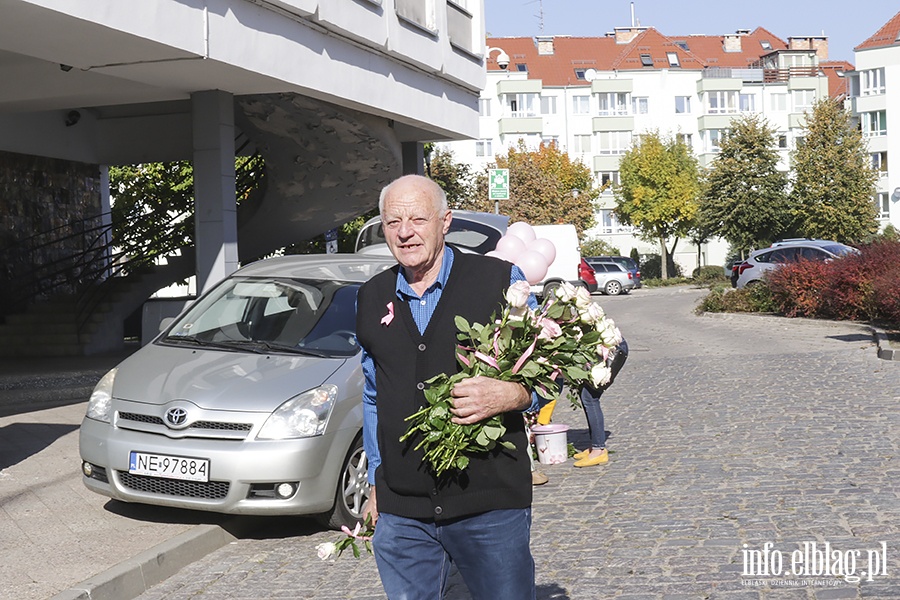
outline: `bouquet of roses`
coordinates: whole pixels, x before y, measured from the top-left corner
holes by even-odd
[[[611,373],[606,360],[623,338],[615,324],[591,298],[586,289],[566,283],[547,296],[535,311],[528,307],[529,283],[522,281],[512,285],[505,291],[506,307],[487,324],[470,323],[458,316],[455,321],[458,330],[457,358],[462,368],[460,372],[451,375],[441,374],[429,380],[425,391],[426,405],[405,420],[411,422],[400,442],[419,434],[417,449],[424,448],[424,460],[437,476],[451,470],[463,470],[469,465],[469,455],[494,449],[499,444],[514,450],[513,445],[500,439],[506,430],[499,415],[472,425],[458,425],[451,421],[452,398],[450,392],[454,384],[466,378],[481,375],[501,380],[517,382],[548,400],[553,400],[558,392],[557,378],[562,375],[567,383],[570,400],[577,406],[577,392],[583,383],[599,387],[610,381]]]

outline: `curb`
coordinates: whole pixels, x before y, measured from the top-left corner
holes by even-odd
[[[237,538],[218,525],[199,525],[82,582],[54,596],[49,600],[132,600],[173,575],[183,568],[233,541]]]
[[[878,358],[886,360],[900,361],[900,349],[892,348],[887,335],[884,331],[874,327],[872,327],[873,336],[878,349],[877,354]]]

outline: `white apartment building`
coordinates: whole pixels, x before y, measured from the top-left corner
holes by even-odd
[[[869,38],[855,48],[856,71],[850,81],[850,103],[853,113],[859,120],[863,134],[866,138],[873,165],[880,173],[877,185],[876,203],[882,228],[889,223],[900,230],[900,126],[895,122],[897,115],[888,120],[890,108],[900,105],[900,12]]]
[[[816,99],[839,93],[846,87],[842,74],[853,67],[846,63],[827,62],[827,38],[820,36],[792,37],[785,41],[762,28],[720,36],[666,36],[651,27],[624,27],[602,37],[582,38],[565,36],[488,38],[487,84],[479,99],[479,139],[442,144],[460,161],[481,169],[521,139],[531,148],[550,140],[592,168],[598,185],[618,182],[618,162],[637,136],[654,129],[664,135],[679,136],[693,148],[702,166],[711,165],[732,119],[744,113],[761,113],[776,131],[782,166],[787,171],[790,151],[804,134],[805,114]],[[635,247],[641,253],[658,253],[658,244],[637,239],[631,228],[618,223],[612,213],[616,203],[610,185],[602,193],[596,227],[586,234],[607,241],[627,255]],[[728,248],[724,240],[713,240],[699,248],[682,239],[676,247],[675,257],[687,275],[698,265],[723,264]],[[499,69],[496,57],[508,58],[508,68]]]

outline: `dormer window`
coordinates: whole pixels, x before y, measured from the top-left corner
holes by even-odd
[[[650,54],[641,54],[640,57],[642,65],[642,66],[647,66],[652,67],[653,65],[653,60]]]
[[[760,43],[761,47],[765,50],[770,51],[773,49],[771,44],[769,40],[761,40]]]

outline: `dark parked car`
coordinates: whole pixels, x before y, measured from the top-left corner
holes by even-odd
[[[623,256],[600,256],[596,257],[589,257],[585,259],[596,269],[595,262],[612,262],[622,266],[631,274],[631,278],[634,283],[634,289],[642,288],[639,266],[635,260],[629,257]]]

